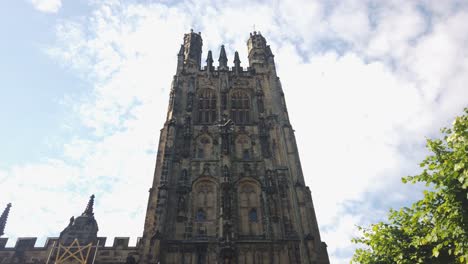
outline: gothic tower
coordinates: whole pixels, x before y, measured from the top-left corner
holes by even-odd
[[[287,263],[316,264],[329,263],[325,242],[321,242],[310,190],[305,184],[293,130],[290,124],[283,91],[275,70],[274,56],[261,33],[251,33],[248,42],[248,53],[249,67],[243,69],[238,53],[234,55],[234,67],[229,67],[225,47],[221,46],[218,67],[214,68],[212,53],[208,52],[205,66],[201,69],[202,37],[193,31],[184,35],[184,42],[178,55],[177,71],[172,82],[167,119],[161,131],[153,185],[150,191],[143,236],[140,246],[140,264],[221,263],[225,264],[246,263],[283,264]]]

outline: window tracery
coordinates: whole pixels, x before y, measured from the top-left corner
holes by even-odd
[[[240,183],[239,190],[239,202],[240,226],[240,231],[241,235],[259,235],[261,232],[261,228],[260,213],[259,208],[261,207],[260,196],[260,190],[258,184],[250,181]]]
[[[231,119],[237,124],[243,124],[250,123],[250,99],[247,93],[243,91],[239,90],[238,91],[234,91],[231,95]]]
[[[211,89],[204,89],[199,92],[198,97],[198,117],[197,119],[199,123],[212,123],[216,121],[217,117],[216,105],[217,105],[216,95],[214,91]]]

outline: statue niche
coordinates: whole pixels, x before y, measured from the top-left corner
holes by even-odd
[[[196,142],[194,152],[194,156],[199,159],[212,159],[213,157],[213,142],[212,138],[208,135],[207,134],[199,136],[196,140]]]
[[[235,147],[236,157],[239,159],[244,160],[248,160],[253,158],[253,152],[251,139],[248,136],[244,135],[240,135],[236,138],[235,143]]]

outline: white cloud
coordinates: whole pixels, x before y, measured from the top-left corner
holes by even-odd
[[[62,1],[60,0],[30,0],[34,7],[35,8],[40,11],[48,13],[56,13],[60,9],[62,5]]]
[[[88,20],[67,20],[58,25],[58,45],[48,53],[94,84],[92,92],[72,105],[79,116],[82,125],[93,130],[92,135],[80,135],[64,146],[63,160],[46,160],[39,164],[25,164],[0,172],[0,183],[4,186],[13,186],[8,195],[0,199],[13,201],[15,210],[7,230],[9,236],[58,234],[57,228],[66,225],[68,217],[81,211],[91,193],[96,193],[96,216],[100,225],[100,235],[136,237],[141,234],[148,189],[152,181],[158,132],[164,121],[171,79],[175,71],[176,55],[184,33],[191,28],[202,31],[204,50],[212,49],[216,58],[220,44],[227,44],[228,56],[232,59],[234,50],[239,50],[243,66],[247,66],[246,41],[253,25],[266,36],[271,45],[285,92],[292,124],[295,129],[307,184],[311,187],[319,223],[333,263],[348,263],[354,247],[349,241],[355,233],[354,225],[369,223],[369,219],[381,219],[388,207],[405,203],[415,198],[410,189],[401,187],[399,177],[417,172],[417,163],[425,153],[422,148],[425,136],[433,135],[467,104],[468,93],[464,86],[468,81],[468,54],[465,48],[468,40],[467,12],[436,1],[424,3],[429,14],[421,13],[421,7],[409,1],[378,2],[348,1],[329,4],[318,1],[289,2],[283,1],[270,5],[259,2],[189,1],[175,4],[123,4],[116,2],[96,2],[94,12]],[[47,210],[37,212],[38,219],[19,219],[27,215],[28,203]],[[47,230],[40,229],[40,225],[49,222]],[[336,48],[335,41],[344,43],[344,47]],[[44,202],[37,201],[36,197],[44,197]],[[26,191],[32,195],[19,196]]]

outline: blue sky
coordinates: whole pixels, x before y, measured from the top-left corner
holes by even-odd
[[[11,0],[0,2],[0,121],[0,204],[14,203],[5,233],[13,246],[16,237],[39,236],[41,242],[48,236],[56,236],[68,223],[69,216],[81,214],[91,193],[96,194],[96,215],[102,236],[130,236],[133,242],[142,232],[148,189],[151,184],[159,132],[164,121],[171,79],[175,72],[176,56],[184,34],[190,30],[201,31],[204,42],[203,57],[210,48],[217,57],[221,43],[225,46],[231,64],[235,49],[239,51],[242,64],[247,65],[246,41],[254,25],[267,39],[273,51],[286,97],[291,121],[295,130],[307,183],[311,188],[323,239],[328,243],[332,263],[348,263],[354,248],[349,239],[358,234],[355,225],[363,225],[383,219],[387,210],[408,204],[418,198],[421,187],[401,185],[400,177],[418,172],[418,164],[424,156],[425,137],[436,137],[440,127],[450,125],[451,121],[468,104],[468,24],[468,5],[463,1],[314,1],[310,0],[258,1],[220,1],[214,0],[182,1]]]

